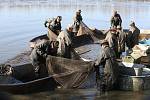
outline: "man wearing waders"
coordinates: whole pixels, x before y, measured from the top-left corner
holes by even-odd
[[[125,48],[126,38],[126,33],[121,30],[123,29],[119,26],[117,26],[117,30],[118,44],[118,57],[119,59],[121,55],[123,51],[124,52],[125,52]]]
[[[80,27],[80,24],[82,20],[81,11],[82,10],[78,10],[76,13],[75,17],[74,18],[74,27],[73,32],[74,30],[75,34],[77,34]]]
[[[135,22],[131,21],[130,26],[129,32],[127,34],[127,46],[129,50],[131,49],[136,45],[138,45],[139,39],[140,30],[136,27]]]
[[[47,27],[58,36],[61,31],[61,26],[62,16],[57,16],[57,18],[53,18],[52,20],[48,19],[50,20],[45,21],[44,25],[46,26],[44,27]]]
[[[113,29],[110,29],[105,38],[106,41],[107,39],[109,47],[114,50],[115,54],[115,55],[118,59],[118,44],[117,33],[115,28],[111,28]]]
[[[105,40],[104,39],[101,43],[102,49],[103,50],[99,52],[102,54],[99,55],[97,60],[95,62],[95,66],[96,70],[100,70],[99,69],[99,66],[102,65],[104,69],[103,74],[103,80],[102,78],[103,83],[102,85],[104,86],[99,86],[103,88],[100,90],[105,91],[106,91],[110,90],[114,88],[114,84],[116,81],[118,75],[118,71],[116,70],[118,70],[117,65],[115,58],[114,50],[110,48],[108,42]],[[96,71],[98,72],[100,71]]]
[[[113,15],[111,19],[111,27],[113,28],[117,28],[115,27],[120,26],[121,28],[122,20],[120,14],[117,13],[117,11],[114,11]]]
[[[58,56],[66,58],[71,58],[71,50],[72,46],[71,48],[72,43],[73,33],[72,31],[73,29],[71,25],[67,25],[69,26],[63,31],[61,31],[57,38],[57,41],[59,41],[59,46],[57,54],[58,52]]]
[[[41,77],[45,77],[47,74],[46,63],[46,59],[48,55],[56,56],[57,55],[57,51],[59,43],[58,41],[54,41],[44,40],[46,41],[42,41],[38,44],[36,46],[32,51],[30,56],[31,58],[32,66],[33,64],[36,76]]]

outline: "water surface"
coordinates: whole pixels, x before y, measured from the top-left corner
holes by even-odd
[[[128,28],[130,20],[134,20],[136,22],[137,26],[141,29],[149,29],[150,27],[150,23],[149,25],[150,20],[149,15],[150,17],[150,2],[147,0],[137,0],[139,1],[131,0],[123,0],[125,1],[119,0],[73,0],[1,0],[0,3],[0,23],[1,21],[0,30],[0,47],[1,45],[0,52],[0,63],[4,62],[9,59],[13,57],[19,53],[25,51],[29,49],[29,45],[28,42],[33,38],[39,35],[47,33],[47,29],[45,28],[43,24],[46,19],[55,17],[60,14],[63,18],[62,23],[62,29],[64,29],[68,24],[72,23],[73,19],[72,19],[75,14],[76,9],[81,9],[82,11],[83,21],[90,27],[95,27],[99,29],[108,29],[110,26],[110,20],[112,13],[114,9],[118,11],[120,14],[123,20],[123,28]]]
[[[72,23],[73,19],[72,19],[77,9],[81,9],[82,11],[83,21],[90,27],[94,27],[100,29],[108,29],[110,26],[110,20],[113,10],[117,10],[120,14],[122,18],[123,22],[123,28],[128,28],[130,21],[134,20],[140,29],[150,29],[150,1],[148,0],[92,0],[0,0],[0,23],[1,21],[0,30],[0,64],[15,56],[20,53],[30,49],[29,46],[29,40],[39,35],[47,33],[47,29],[44,26],[44,21],[48,18],[52,18],[58,16],[56,15],[61,15],[63,19],[62,22],[62,29],[64,29],[68,24]],[[84,89],[82,90],[59,90],[51,92],[50,91],[24,95],[14,95],[8,94],[11,98],[29,100],[33,99],[40,100],[97,100],[150,100],[150,91],[136,92],[113,91],[111,92],[100,95],[99,92],[94,89]],[[96,53],[93,55],[96,56]]]

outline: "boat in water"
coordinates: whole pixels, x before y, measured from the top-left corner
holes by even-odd
[[[105,38],[105,30],[101,30],[93,29],[90,34],[83,34],[79,36],[76,36],[73,40],[73,44],[74,49],[81,59],[79,60],[75,60],[58,57],[52,57],[50,56],[48,61],[47,62],[48,69],[49,75],[42,78],[35,79],[32,75],[34,73],[33,71],[33,67],[31,63],[14,66],[14,68],[17,68],[18,72],[21,72],[21,68],[26,68],[22,71],[27,71],[27,73],[23,75],[27,77],[17,78],[21,75],[16,75],[16,77],[12,77],[18,81],[13,82],[9,82],[1,81],[0,85],[0,89],[1,91],[5,91],[13,93],[22,93],[37,92],[37,90],[41,90],[43,87],[43,90],[53,90],[57,88],[57,86],[59,86],[63,88],[96,88],[95,83],[96,85],[95,73],[92,69],[91,64],[90,62],[95,60],[97,57],[97,53],[101,48],[100,44],[99,46],[99,41],[97,41]],[[119,78],[119,82],[118,89],[123,90],[131,90],[138,91],[143,90],[150,89],[150,85],[148,84],[150,80],[150,70],[145,66],[132,63],[132,66],[127,66],[131,64],[125,64],[121,61],[117,61],[120,65],[121,75]],[[49,39],[47,35],[48,34],[45,34],[40,36],[36,37],[31,40],[30,41],[30,47],[33,49],[40,41],[47,40]],[[147,36],[142,35],[146,33],[141,33],[140,35],[140,39],[143,39]],[[62,69],[54,69],[59,66],[63,66]],[[75,70],[80,68],[80,66],[84,66],[83,69],[77,70]],[[31,70],[32,68],[31,74],[29,74],[29,69]],[[32,80],[28,76],[32,76]],[[13,79],[9,78],[8,78],[9,81]],[[123,30],[126,32],[129,30]],[[71,65],[67,65],[70,63],[71,61]],[[80,64],[75,64],[78,62]],[[88,70],[84,70],[86,69],[90,69]],[[63,65],[60,64],[65,64]],[[136,73],[141,73],[139,74]],[[0,76],[3,77],[5,76]]]
[[[121,77],[120,75],[119,80],[118,89],[123,90],[134,91],[149,90],[150,88],[149,81],[150,83],[150,70],[147,63],[143,62],[144,60],[142,59],[146,57],[142,55],[139,62],[138,60],[136,56],[132,54],[131,57],[132,55],[133,62],[127,62],[122,61],[122,59],[118,61],[120,67],[121,73]],[[76,52],[77,52],[84,61],[94,61],[96,59],[97,55],[97,53],[101,48],[98,43],[100,42],[94,43],[84,43],[82,46],[82,41],[80,45],[75,47]],[[148,30],[141,30],[141,32],[139,36],[139,40],[141,41],[150,38],[150,31]],[[83,41],[86,37],[87,36],[81,36],[80,39],[81,40]],[[36,37],[38,38],[34,38],[33,40],[39,40],[40,37]],[[104,39],[105,35],[103,34],[100,35],[104,37],[100,39]],[[31,40],[31,41],[29,42],[34,44],[35,42]],[[124,32],[128,32],[127,28],[126,30],[125,28]],[[138,49],[134,50],[137,51],[137,50]],[[134,52],[133,52],[134,54],[136,53]],[[128,59],[131,60],[131,58]],[[137,64],[137,60],[138,62]],[[104,33],[104,30],[103,31]],[[45,35],[46,37],[46,34]]]
[[[56,82],[54,81],[53,77],[50,76],[38,78],[35,77],[35,73],[34,73],[32,64],[30,63],[26,64],[13,66],[11,66],[13,69],[13,71],[11,75],[1,75],[0,78],[0,91],[3,92],[8,92],[18,94],[22,93],[21,94],[36,92],[48,90],[54,90],[56,86]]]

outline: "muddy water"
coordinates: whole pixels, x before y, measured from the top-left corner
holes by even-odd
[[[83,21],[90,27],[95,27],[99,29],[108,29],[110,26],[110,19],[113,9],[118,10],[123,20],[123,28],[128,28],[130,20],[134,20],[140,29],[150,29],[150,1],[148,0],[91,0],[37,0],[0,0],[0,23],[1,21],[0,30],[0,63],[2,63],[22,52],[26,51],[30,49],[28,43],[29,40],[36,36],[47,33],[47,29],[44,26],[44,21],[48,18],[52,18],[60,14],[63,18],[62,23],[62,29],[64,29],[68,24],[72,23],[73,19],[72,19],[75,13],[76,9],[82,9]],[[100,95],[99,92],[94,89],[85,89],[83,90],[58,90],[51,92],[50,91],[30,94],[22,95],[15,95],[2,93],[2,96],[7,96],[7,98],[21,100],[21,99],[26,100],[36,99],[37,100],[69,100],[100,100],[98,99],[107,100],[150,100],[150,91],[135,92],[114,91]],[[93,58],[97,56],[97,52],[89,51],[89,55],[93,54]]]

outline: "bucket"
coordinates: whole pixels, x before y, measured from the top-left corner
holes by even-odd
[[[141,76],[142,74],[143,68],[134,68],[135,74],[137,76]]]

